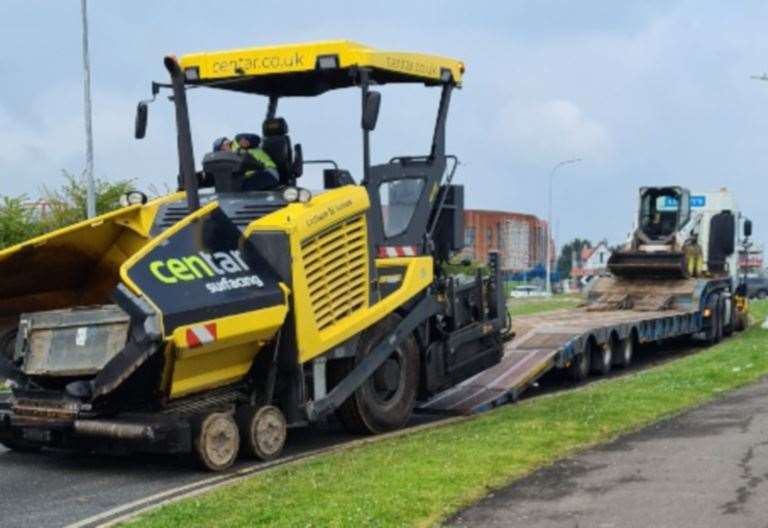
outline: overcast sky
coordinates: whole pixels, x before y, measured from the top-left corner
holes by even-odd
[[[357,40],[379,48],[437,53],[466,61],[465,87],[454,96],[449,122],[447,147],[464,162],[456,179],[467,186],[467,207],[510,210],[546,215],[546,180],[551,166],[564,159],[580,156],[584,162],[561,169],[554,188],[555,229],[559,242],[578,236],[620,242],[631,228],[639,185],[680,184],[697,191],[727,187],[735,191],[742,210],[755,220],[756,239],[768,242],[768,82],[750,81],[750,75],[768,71],[768,3],[761,1],[721,2],[699,0],[627,2],[590,1],[402,2],[180,1],[90,0],[90,14],[96,169],[98,177],[135,179],[139,188],[160,192],[174,185],[177,165],[171,107],[166,99],[151,106],[148,138],[139,143],[131,137],[135,103],[149,94],[150,80],[167,80],[161,59],[166,54],[337,38]],[[58,184],[62,168],[80,174],[84,165],[80,0],[1,0],[0,7],[0,173],[3,194],[35,196],[42,184]],[[284,102],[279,113],[288,119],[293,140],[303,143],[306,158],[335,158],[359,177],[361,169],[358,93],[343,91],[313,99]],[[412,86],[383,88],[381,123],[373,137],[373,161],[387,159],[392,155],[426,153],[438,94],[433,90]],[[260,97],[199,92],[189,97],[198,162],[214,137],[260,128],[266,102]],[[310,176],[306,186],[317,187],[317,178]]]

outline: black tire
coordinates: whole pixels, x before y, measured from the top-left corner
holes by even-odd
[[[416,399],[419,381],[420,363],[419,349],[413,337],[409,335],[384,364],[336,410],[336,415],[347,430],[357,434],[374,434],[395,430],[404,426],[410,418]],[[384,339],[390,336],[401,320],[399,316],[392,314],[387,317],[364,332],[360,339],[354,360],[338,360],[331,362],[331,375],[332,383],[339,382]]]
[[[722,303],[719,295],[715,295],[708,305],[711,310],[711,321],[710,326],[705,333],[705,340],[708,345],[714,345],[718,343],[722,340],[723,333],[722,308]]]
[[[0,436],[0,445],[1,445],[9,450],[22,453],[34,453],[38,452],[42,449],[41,445],[32,443],[22,438],[18,431],[9,431]]]
[[[570,365],[568,368],[568,375],[571,380],[578,383],[585,381],[589,376],[591,369],[591,354],[588,349],[578,355],[572,360]]]
[[[15,344],[18,331],[18,328],[13,328],[0,333],[0,355],[4,357],[9,362],[13,362],[15,353]]]
[[[240,436],[236,422],[230,414],[218,412],[212,412],[197,418],[193,423],[193,450],[197,460],[202,467],[210,471],[223,471],[230,467],[237,458],[240,444]]]
[[[634,356],[634,349],[635,345],[633,337],[630,335],[623,339],[616,339],[611,341],[611,345],[613,346],[613,357],[614,365],[620,368],[626,368],[632,363]]]
[[[609,374],[612,366],[612,347],[608,345],[599,345],[593,342],[590,347],[589,345],[591,357],[591,369],[593,373],[602,376]]]
[[[735,331],[740,332],[746,330],[749,326],[749,317],[747,313],[742,312],[738,311],[736,315]]]
[[[730,337],[734,333],[737,323],[737,313],[733,297],[731,297],[730,317],[728,321],[723,324],[723,337]],[[725,300],[723,300],[723,311],[725,307]]]
[[[284,447],[287,435],[287,422],[282,412],[275,406],[268,405],[257,408],[250,406],[244,406],[239,409],[237,415],[237,421],[240,432],[240,450],[242,455],[249,457],[254,457],[264,461],[272,460],[280,456]]]

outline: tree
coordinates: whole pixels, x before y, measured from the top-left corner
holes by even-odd
[[[84,181],[63,170],[63,175],[66,181],[60,189],[53,189],[43,186],[42,193],[43,199],[50,206],[50,212],[42,221],[47,231],[57,229],[87,219],[87,186]],[[96,214],[100,215],[114,210],[120,207],[120,197],[135,188],[131,180],[121,180],[113,182],[96,178],[95,182]]]
[[[18,243],[43,233],[43,229],[39,222],[34,215],[33,209],[27,206],[28,198],[24,195],[14,197],[2,197],[2,202],[0,205],[0,247],[4,248]]]
[[[562,247],[560,255],[557,262],[557,268],[561,277],[569,277],[572,270],[572,266],[575,254],[577,262],[583,248],[591,248],[592,244],[589,240],[576,238]]]
[[[0,204],[0,248],[8,247],[34,237],[86,219],[86,198],[87,190],[84,182],[65,171],[63,175],[66,181],[59,189],[53,189],[43,186],[41,202],[47,205],[46,212],[42,213],[29,206],[29,201],[26,195],[14,197],[2,196]],[[96,210],[98,215],[117,209],[122,195],[134,189],[133,182],[128,180],[111,181],[96,179]]]

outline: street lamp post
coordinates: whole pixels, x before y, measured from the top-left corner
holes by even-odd
[[[546,277],[545,275],[546,292],[551,293],[551,263],[552,257],[550,240],[551,242],[552,210],[552,190],[554,174],[559,168],[565,165],[577,163],[583,160],[580,158],[575,158],[562,161],[553,166],[549,174],[547,224],[545,244],[546,242]]]
[[[89,49],[87,10],[87,0],[81,0],[82,38],[83,71],[84,79],[84,111],[86,143],[86,176],[87,194],[86,205],[88,218],[96,217],[95,196],[93,143],[91,97],[91,81],[90,72]]]

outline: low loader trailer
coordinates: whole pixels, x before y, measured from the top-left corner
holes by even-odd
[[[738,273],[738,226],[742,227],[745,241],[751,234],[751,222],[741,217],[730,192],[724,190],[693,195],[681,187],[641,188],[638,224],[625,247],[615,252],[607,263],[612,275],[597,278],[587,290],[582,305],[576,308],[514,318],[512,322],[513,339],[505,343],[504,356],[498,364],[437,395],[420,407],[423,411],[469,414],[514,400],[537,379],[551,369],[563,369],[576,381],[582,381],[591,374],[606,375],[612,368],[629,366],[639,345],[673,338],[690,337],[711,344],[746,327],[748,320],[745,281]]]

